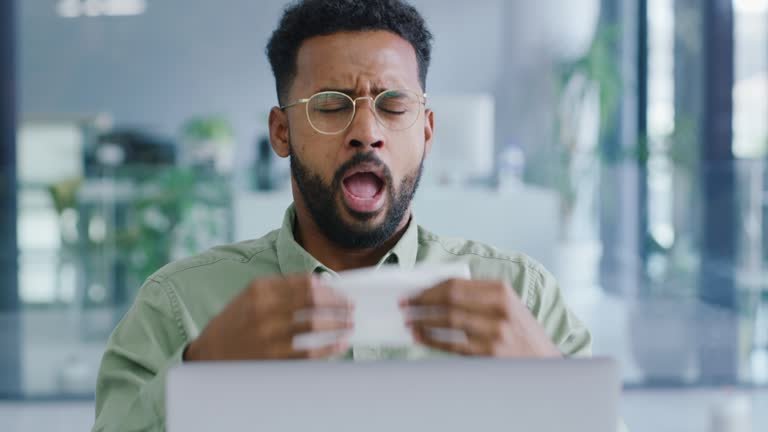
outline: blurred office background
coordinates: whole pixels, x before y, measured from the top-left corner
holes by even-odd
[[[537,2],[414,0],[435,34],[434,59],[428,80],[429,103],[436,113],[436,144],[415,204],[420,223],[441,234],[471,238],[532,255],[555,273],[570,304],[593,330],[595,354],[615,357],[621,364],[625,386],[624,413],[631,430],[706,430],[712,410],[752,407],[753,423],[766,428],[768,357],[768,0],[541,0]],[[91,425],[96,372],[106,339],[146,277],[165,263],[222,243],[259,237],[277,226],[290,199],[288,163],[273,156],[267,140],[267,112],[276,102],[273,79],[263,50],[286,2],[235,0],[20,0],[0,2],[0,86],[3,144],[0,154],[0,398],[0,430],[37,429],[85,430]]]

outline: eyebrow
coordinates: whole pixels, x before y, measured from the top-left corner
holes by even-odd
[[[352,97],[353,96],[357,95],[357,90],[353,89],[347,89],[331,87],[324,87],[317,90],[317,93],[331,91],[342,93],[346,94]],[[370,89],[372,90],[373,95],[377,95],[388,90],[392,90],[394,88],[386,88],[374,87]]]

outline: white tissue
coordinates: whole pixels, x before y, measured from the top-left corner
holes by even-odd
[[[355,304],[354,317],[354,329],[350,341],[352,345],[385,346],[407,346],[415,344],[406,326],[404,313],[399,305],[400,300],[420,293],[448,279],[457,278],[470,279],[469,267],[464,264],[433,266],[419,266],[411,270],[403,270],[396,266],[388,266],[377,269],[363,269],[340,273],[338,278],[327,280],[328,285],[350,299]],[[316,333],[302,335],[294,339],[294,347],[306,349],[326,345],[335,335]]]

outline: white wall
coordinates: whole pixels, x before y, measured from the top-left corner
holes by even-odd
[[[240,145],[249,147],[256,134],[266,129],[266,114],[275,101],[274,81],[264,51],[269,36],[276,25],[285,1],[225,0],[221,1],[189,0],[149,1],[148,11],[142,16],[65,19],[55,15],[55,1],[20,1],[20,97],[22,114],[76,114],[111,113],[118,124],[138,125],[173,135],[185,119],[197,114],[216,113],[226,115],[235,125]],[[428,91],[438,93],[461,91],[493,92],[497,81],[502,30],[502,0],[477,0],[470,2],[421,0],[413,2],[423,13],[436,36],[433,66],[428,81]]]

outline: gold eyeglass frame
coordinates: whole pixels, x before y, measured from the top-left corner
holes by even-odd
[[[325,135],[337,135],[346,131],[353,122],[357,113],[357,101],[370,100],[373,114],[379,124],[387,129],[395,131],[401,131],[409,129],[417,122],[419,115],[415,116],[413,122],[407,127],[400,129],[395,129],[389,128],[379,116],[376,109],[376,104],[383,95],[394,91],[401,92],[407,92],[417,97],[422,106],[426,106],[427,99],[428,95],[424,92],[421,96],[416,92],[409,89],[389,89],[381,92],[375,98],[370,96],[354,98],[345,93],[334,91],[323,91],[315,94],[308,98],[300,99],[292,103],[279,107],[283,112],[287,109],[301,104],[305,104],[305,111],[306,117],[311,127],[320,134]],[[313,99],[319,96],[330,94],[343,96],[352,102],[353,112],[347,124],[341,130],[334,132],[324,132],[317,128],[312,122],[309,111],[309,102]]]

